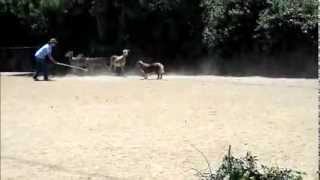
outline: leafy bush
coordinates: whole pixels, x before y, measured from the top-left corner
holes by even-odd
[[[0,16],[4,15],[7,16],[13,16],[17,18],[22,25],[27,26],[30,28],[31,32],[40,33],[47,32],[48,24],[48,19],[46,15],[48,13],[53,13],[51,12],[57,13],[62,11],[64,1],[62,0],[0,0]]]
[[[269,50],[273,47],[276,47],[280,43],[284,43],[288,45],[296,44],[306,41],[317,43],[317,16],[318,0],[249,0],[245,1],[241,0],[202,0],[201,6],[204,8],[203,17],[204,26],[203,35],[203,41],[209,49],[223,49],[228,51],[226,52],[243,51],[252,51],[252,47],[258,42],[267,48],[261,50]],[[269,47],[265,46],[267,43]]]
[[[293,45],[306,41],[310,44],[317,44],[317,31],[318,27],[317,20],[317,12],[318,2],[315,0],[294,0],[290,1],[282,0],[272,0],[268,2],[268,8],[260,12],[258,21],[258,25],[255,30],[255,38],[260,39],[267,49],[265,50],[270,50],[271,47],[279,48],[279,46],[283,45]]]
[[[284,169],[277,167],[268,167],[263,165],[259,168],[257,164],[258,158],[254,156],[249,153],[247,153],[245,157],[237,158],[231,155],[231,147],[229,147],[229,153],[223,159],[222,163],[216,172],[213,172],[207,160],[208,166],[208,170],[205,172],[197,171],[196,175],[202,180],[302,180],[305,173],[300,172],[289,169]]]
[[[141,0],[140,3],[142,5],[146,5],[147,8],[152,11],[156,11],[157,10],[163,12],[169,11],[175,8],[177,8],[181,0]]]

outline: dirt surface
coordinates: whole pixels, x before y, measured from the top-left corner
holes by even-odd
[[[304,171],[308,174],[305,179],[317,179],[316,173],[318,165],[318,115],[317,80],[295,79],[273,79],[256,77],[242,78],[207,76],[168,76],[163,80],[143,80],[139,77],[110,77],[106,76],[88,77],[58,77],[49,82],[40,81],[36,82],[26,76],[13,76],[1,75],[1,179],[8,180],[30,179],[35,180],[53,180],[70,179],[75,180],[124,179],[191,180],[196,179],[194,168],[200,170],[207,168],[205,160],[192,146],[194,145],[206,155],[214,168],[219,165],[230,144],[234,155],[243,156],[249,151],[258,156],[259,162],[263,164],[291,168]]]

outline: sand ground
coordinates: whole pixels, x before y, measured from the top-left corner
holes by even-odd
[[[232,152],[237,156],[244,156],[248,150],[258,156],[260,163],[301,170],[308,174],[305,179],[317,179],[316,173],[318,166],[318,87],[317,80],[297,79],[276,79],[256,77],[238,78],[210,76],[167,76],[164,81],[142,80],[138,77],[110,77],[106,76],[88,77],[57,77],[51,82],[34,82],[30,77],[1,75],[1,180],[22,180],[26,179],[39,180],[53,180],[70,179],[74,180],[123,179],[192,180],[196,179],[194,169],[206,169],[206,163],[199,152],[192,147],[194,145],[206,155],[213,167],[217,167],[228,149],[228,145],[232,145]]]

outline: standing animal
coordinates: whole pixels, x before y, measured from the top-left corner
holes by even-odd
[[[88,64],[86,63],[86,59],[83,54],[78,54],[78,55],[74,57],[74,52],[72,51],[68,51],[65,55],[65,57],[69,59],[70,65],[76,66],[84,68],[88,68]],[[72,73],[76,74],[81,73],[82,75],[82,71],[79,71],[75,69],[72,69]]]
[[[68,51],[65,55],[69,60],[71,65],[77,66],[81,67],[86,68],[89,70],[89,73],[100,73],[104,72],[105,68],[107,68],[107,63],[109,58],[105,57],[86,57],[82,54],[78,54],[75,58],[73,55],[73,51]],[[73,70],[74,74],[75,73],[79,72],[77,70]]]
[[[117,68],[120,68],[120,74],[123,74],[124,72],[124,68],[126,64],[126,60],[129,54],[130,50],[126,49],[125,50],[124,48],[123,53],[121,56],[113,55],[110,57],[110,69],[112,72],[116,72]]]
[[[107,66],[109,59],[108,57],[86,57],[82,54],[78,54],[75,58],[73,55],[73,51],[68,51],[65,56],[66,57],[68,58],[71,65],[76,66],[77,66],[88,69],[90,74],[104,73],[107,68]],[[77,70],[73,70],[73,73],[79,73],[79,71]],[[87,72],[86,74],[88,74]]]
[[[163,64],[162,64],[159,62],[149,64],[144,62],[141,60],[140,59],[137,63],[138,68],[140,72],[141,72],[145,79],[147,79],[149,74],[157,74],[157,78],[158,80],[163,78],[163,75],[165,72]]]

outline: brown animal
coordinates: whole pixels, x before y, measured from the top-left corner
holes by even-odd
[[[69,60],[71,65],[77,66],[81,67],[86,68],[89,70],[89,73],[103,72],[105,71],[107,67],[107,63],[109,58],[105,57],[86,57],[82,54],[78,54],[75,58],[73,55],[74,54],[73,51],[68,51],[65,55]],[[80,71],[76,70],[73,70],[74,73],[78,73]]]
[[[151,74],[157,74],[157,79],[159,80],[163,78],[163,75],[165,72],[163,64],[159,63],[161,62],[151,63],[152,64],[145,63],[141,60],[140,59],[137,63],[138,68],[140,72],[141,72],[145,79],[148,79],[148,75]]]
[[[69,59],[70,65],[76,66],[84,68],[88,68],[88,63],[87,65],[86,59],[83,54],[78,54],[78,55],[74,57],[74,55],[73,51],[68,51],[65,55],[65,57]],[[72,72],[76,74],[81,73],[82,73],[81,71],[74,69],[72,69]]]

